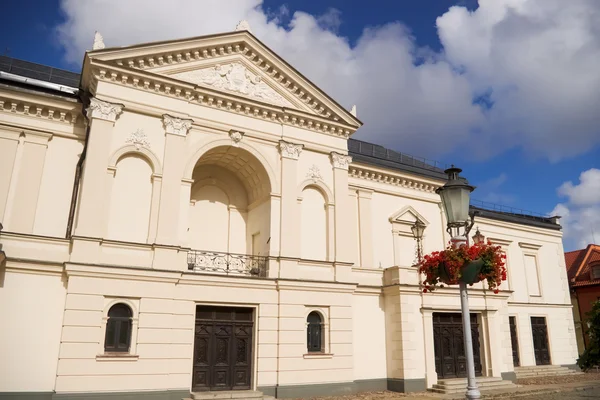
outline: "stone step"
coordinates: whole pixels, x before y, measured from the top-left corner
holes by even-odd
[[[236,390],[232,391],[217,391],[195,392],[191,393],[191,400],[225,400],[229,399],[242,400],[263,400],[264,396],[262,392],[257,391],[245,390]]]
[[[444,378],[442,379],[438,379],[438,383],[442,382],[461,383],[467,383],[467,378]],[[500,377],[476,377],[476,381],[479,382],[477,383],[482,382],[501,381],[503,379]]]
[[[539,366],[530,366],[516,367],[514,368],[515,372],[521,371],[536,370],[536,371],[541,370],[548,370],[563,369],[567,369],[569,368],[563,366],[557,365],[541,365]]]
[[[517,379],[522,379],[539,377],[552,376],[569,375],[578,374],[578,371],[561,366],[529,366],[527,367],[518,367],[514,369]]]
[[[559,372],[537,373],[520,373],[516,375],[518,380],[519,379],[533,378],[540,377],[563,376],[570,375],[576,375],[583,374],[582,372],[574,371],[557,371]]]
[[[467,379],[442,379],[429,390],[436,393],[451,394],[464,393],[467,388]],[[492,390],[509,389],[518,387],[510,381],[505,381],[498,377],[483,377],[481,378],[477,378],[477,384],[480,391]]]

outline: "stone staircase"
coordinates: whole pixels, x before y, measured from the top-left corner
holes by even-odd
[[[539,366],[535,366],[515,367],[514,369],[517,379],[522,379],[562,375],[566,375],[581,374],[583,373],[566,367],[554,365],[541,365]]]
[[[264,396],[262,392],[257,391],[245,390],[238,390],[234,391],[218,391],[196,392],[191,393],[190,397],[181,400],[232,400],[230,399],[239,400],[265,400],[268,396]]]
[[[433,392],[445,394],[462,394],[466,392],[467,386],[467,378],[459,378],[457,379],[444,379],[438,380],[438,383],[433,385],[429,390]],[[512,381],[503,380],[499,377],[478,377],[476,379],[478,387],[480,391],[493,390],[504,390],[518,388]]]

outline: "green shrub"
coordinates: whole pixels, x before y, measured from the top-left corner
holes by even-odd
[[[587,334],[588,333],[589,340],[587,348],[577,361],[578,366],[584,371],[585,371],[595,366],[600,365],[600,301],[596,301],[593,305],[591,311],[585,315],[587,318],[582,323],[588,326]]]

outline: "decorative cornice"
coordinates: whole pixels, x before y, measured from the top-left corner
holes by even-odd
[[[192,125],[193,120],[187,119],[182,119],[171,116],[167,114],[163,114],[163,122],[165,129],[166,133],[171,134],[177,135],[185,137]]]
[[[324,104],[311,96],[310,90],[294,80],[290,75],[273,65],[247,43],[240,40],[240,42],[221,45],[204,46],[171,52],[162,52],[134,58],[115,60],[117,65],[143,70],[168,65],[179,65],[199,60],[216,58],[236,54],[242,55],[247,60],[273,79],[278,82],[295,98],[310,108],[318,115],[334,121],[339,121],[339,117]]]
[[[158,76],[150,77],[146,74],[135,70],[122,70],[118,67],[104,65],[93,69],[92,78],[99,80],[109,80],[113,83],[188,101],[188,102],[258,118],[269,121],[276,121],[285,125],[298,127],[338,137],[348,138],[357,128],[350,127],[343,121],[327,119],[327,116],[314,115],[298,110],[285,107],[268,105],[244,97],[217,91],[207,88],[182,83],[165,76]],[[93,80],[90,84],[92,88],[96,85]]]
[[[279,149],[282,157],[294,159],[298,159],[302,150],[305,145],[299,144],[295,144],[291,143],[281,140],[279,143]]]
[[[235,130],[230,130],[229,133],[229,135],[232,141],[234,146],[238,146],[239,142],[243,139],[244,135],[244,132],[239,131]]]
[[[543,246],[540,244],[531,243],[523,242],[518,242],[518,243],[521,248],[533,250],[537,250]]]
[[[352,157],[350,156],[334,152],[331,152],[330,155],[332,164],[334,168],[345,169],[343,170],[348,170],[350,164],[352,160]]]
[[[121,104],[115,104],[100,100],[94,97],[90,98],[90,103],[86,111],[86,115],[88,119],[96,118],[112,122],[115,122],[117,118],[122,112],[124,106]]]
[[[20,100],[1,97],[0,100],[0,112],[7,112],[25,116],[29,116],[46,119],[55,122],[59,122],[68,125],[74,125],[83,120],[79,118],[80,112],[77,110],[47,106],[47,105],[33,103]]]
[[[125,142],[133,144],[136,148],[138,151],[141,147],[145,147],[150,148],[150,143],[148,140],[147,136],[142,129],[137,129],[136,131],[131,133]]]
[[[351,166],[349,168],[349,176],[353,178],[357,178],[401,187],[429,193],[435,193],[435,191],[439,186],[414,179],[396,175],[391,173],[377,172],[361,167]]]

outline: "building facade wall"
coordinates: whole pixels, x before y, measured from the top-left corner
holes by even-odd
[[[39,119],[18,105],[14,113],[5,107],[0,114],[0,174],[0,209],[5,229],[0,238],[8,258],[0,291],[0,317],[13,323],[3,331],[2,356],[12,367],[0,382],[0,393],[25,391],[63,394],[81,392],[189,392],[192,382],[196,305],[252,307],[254,319],[252,387],[282,398],[386,389],[405,391],[422,390],[436,383],[432,317],[435,312],[459,312],[460,306],[456,287],[423,294],[414,264],[417,254],[410,228],[418,218],[426,224],[423,246],[425,253],[443,248],[449,239],[436,189],[443,181],[351,161],[348,156],[347,135],[332,134],[320,125],[325,122],[285,123],[293,118],[314,118],[305,102],[299,101],[270,74],[253,70],[297,107],[296,116],[270,117],[281,110],[248,101],[248,112],[226,100],[175,95],[200,88],[165,80],[180,67],[169,64],[145,75],[143,70],[111,71],[100,53],[85,62],[82,84],[91,93],[84,118],[81,103],[52,99],[56,117]],[[507,317],[517,315],[522,365],[533,365],[529,316],[547,316],[553,364],[573,364],[576,350],[571,313],[560,232],[477,217],[479,231],[507,250],[509,280],[498,295],[477,284],[470,290],[472,309],[479,321],[484,375],[509,377],[513,370]],[[119,301],[133,310],[130,353],[119,356],[103,352],[108,310]],[[256,277],[232,274],[201,262],[206,252],[268,257],[267,268]],[[323,318],[323,352],[307,352],[307,315],[314,310]],[[330,131],[356,129],[350,118],[314,87],[309,94],[339,114]],[[17,350],[25,346],[36,351],[35,374],[22,377],[34,361]],[[281,71],[289,68],[267,51],[261,55]],[[45,335],[21,335],[15,325],[25,329],[44,329]],[[42,94],[28,98],[29,103],[50,103]],[[85,153],[79,181],[74,180],[80,155]],[[15,312],[14,305],[21,303],[28,316]],[[19,99],[20,93],[0,92],[1,96]],[[260,47],[249,34],[240,38]],[[233,56],[248,64],[246,53]],[[195,69],[209,61],[196,59]]]

